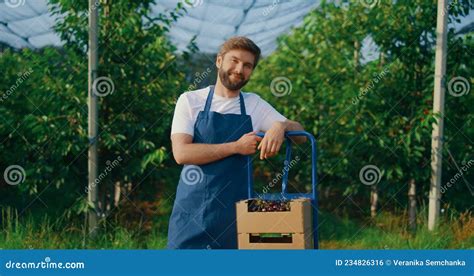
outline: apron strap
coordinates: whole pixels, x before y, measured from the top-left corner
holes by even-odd
[[[210,86],[210,91],[209,91],[204,110],[204,113],[209,113],[210,111],[211,104],[214,93],[214,86]],[[241,91],[239,94],[240,101],[240,105],[241,115],[246,115],[246,111],[244,99]]]
[[[240,103],[241,115],[246,115],[246,112],[244,99],[241,91],[239,94],[240,99]]]
[[[214,86],[210,86],[208,95],[205,106],[204,111],[205,114],[209,113],[212,100],[214,92]]]

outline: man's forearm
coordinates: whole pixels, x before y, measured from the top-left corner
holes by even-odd
[[[286,132],[287,131],[303,131],[304,129],[301,124],[295,121],[288,120],[284,122],[283,123]],[[304,143],[308,140],[307,139],[306,136],[292,136],[290,139],[295,143],[299,144]]]
[[[235,142],[229,142],[231,143],[213,144],[192,143],[179,146],[182,147],[176,151],[178,155],[176,159],[179,164],[201,165],[213,162],[224,158],[237,153],[236,149]]]

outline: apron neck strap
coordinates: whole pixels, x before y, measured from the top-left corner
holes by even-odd
[[[210,86],[210,87],[204,110],[205,113],[209,113],[210,111],[211,104],[214,93],[214,86]],[[246,112],[245,105],[243,97],[242,92],[239,93],[240,103],[241,115],[246,115]]]
[[[209,113],[210,112],[210,108],[212,100],[214,93],[214,86],[210,86],[209,92],[208,95],[205,106],[204,111],[205,113]]]
[[[246,112],[244,100],[242,93],[241,91],[239,94],[240,99],[240,103],[241,115],[246,115]]]

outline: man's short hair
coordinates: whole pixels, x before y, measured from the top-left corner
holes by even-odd
[[[223,56],[228,52],[232,50],[238,49],[245,50],[253,54],[255,58],[254,63],[254,68],[256,67],[258,62],[260,58],[261,52],[260,48],[251,40],[249,38],[242,36],[234,36],[236,37],[232,37],[223,43],[218,54],[219,56]]]

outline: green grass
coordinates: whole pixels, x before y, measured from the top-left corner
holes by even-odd
[[[360,222],[356,222],[347,218],[338,218],[324,212],[320,217],[320,247],[327,249],[470,249],[474,248],[474,219],[471,213],[467,212],[460,214],[441,217],[441,222],[435,231],[429,231],[427,228],[426,213],[423,209],[417,218],[417,230],[413,233],[407,229],[407,219],[405,214],[400,215],[396,215],[389,213],[381,213],[376,218]]]
[[[167,223],[167,219],[150,231],[137,230],[133,230],[120,226],[114,226],[111,222],[104,225],[103,229],[94,236],[88,234],[78,221],[73,223],[67,224],[61,219],[53,221],[47,216],[35,220],[31,214],[20,220],[17,213],[10,209],[2,211],[2,227],[0,233],[0,248],[5,249],[131,249],[135,248],[158,249],[166,247],[166,236],[163,230],[163,224]]]
[[[442,217],[442,222],[436,231],[432,232],[427,230],[424,211],[419,216],[418,227],[415,235],[406,230],[406,216],[383,213],[373,220],[359,221],[352,220],[346,217],[341,218],[324,212],[320,216],[320,249],[327,249],[474,249],[474,219],[470,213],[459,214]],[[109,221],[95,237],[86,234],[81,224],[82,220],[66,220],[65,218],[53,219],[47,216],[36,218],[30,214],[20,218],[13,209],[3,209],[1,216],[2,222],[0,232],[0,248],[7,249],[161,249],[166,247],[166,235],[168,219],[167,215],[157,216],[149,228],[145,229],[139,225],[126,227]]]

